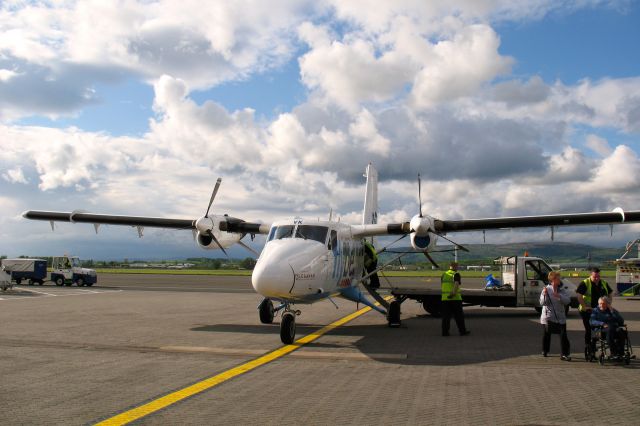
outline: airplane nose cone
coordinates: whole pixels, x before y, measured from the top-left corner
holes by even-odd
[[[291,290],[294,284],[294,273],[292,267],[286,262],[268,263],[270,262],[258,262],[252,273],[252,284],[256,292],[266,297],[280,298],[289,296]]]

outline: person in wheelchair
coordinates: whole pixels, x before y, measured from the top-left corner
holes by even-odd
[[[592,312],[590,320],[590,325],[596,329],[600,329],[601,338],[606,338],[609,347],[613,358],[619,358],[623,356],[624,349],[624,345],[626,341],[626,331],[624,327],[624,320],[618,311],[613,308],[608,298],[605,296],[598,298],[598,306]]]

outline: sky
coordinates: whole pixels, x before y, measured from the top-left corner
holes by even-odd
[[[264,223],[296,217],[327,219],[329,211],[347,223],[360,224],[364,193],[363,172],[370,161],[379,170],[379,222],[406,221],[418,212],[417,175],[422,177],[422,211],[443,220],[453,219],[640,209],[640,5],[638,1],[569,0],[492,0],[306,1],[302,0],[174,1],[37,1],[5,0],[0,3],[0,254],[9,256],[73,254],[92,259],[219,257],[221,252],[200,250],[190,232],[146,228],[142,239],[132,227],[101,226],[97,234],[89,224],[57,224],[54,232],[48,223],[22,219],[23,210],[88,211],[97,213],[196,219],[204,214],[216,178],[224,179],[211,211]],[[554,240],[617,247],[640,236],[639,225],[556,229]],[[451,234],[456,241],[497,243],[550,240],[550,229]],[[237,247],[229,253],[240,258],[250,254]],[[258,237],[249,244],[259,250],[265,239]]]

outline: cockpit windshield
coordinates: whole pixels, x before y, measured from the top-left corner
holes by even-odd
[[[274,239],[291,238],[293,234],[294,225],[281,225],[283,226],[272,227],[268,237],[268,242]]]
[[[319,242],[323,244],[325,243],[328,230],[327,226],[309,225],[299,225],[296,231],[295,238],[311,239]]]
[[[323,244],[325,243],[328,230],[327,226],[309,225],[298,225],[296,229],[295,237],[293,233],[295,225],[282,225],[271,228],[267,241],[268,241],[286,238],[294,238],[311,239],[319,242]]]

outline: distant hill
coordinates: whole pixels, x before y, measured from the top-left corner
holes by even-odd
[[[604,248],[587,245],[562,242],[548,243],[530,242],[522,243],[496,244],[469,244],[464,246],[470,250],[468,253],[458,249],[458,259],[461,264],[491,264],[496,257],[505,256],[522,255],[526,252],[531,256],[543,257],[548,263],[592,264],[601,265],[619,258],[625,251],[625,247],[615,248]],[[438,246],[438,250],[449,250],[445,252],[432,253],[432,257],[439,263],[445,263],[454,259],[453,246]],[[407,254],[402,259],[402,263],[407,264],[428,262],[423,254]],[[396,253],[381,253],[382,262],[390,261]],[[404,247],[389,250],[393,252],[412,251],[411,247]]]

